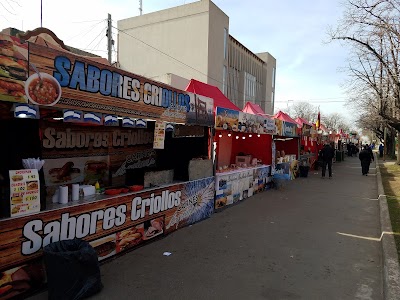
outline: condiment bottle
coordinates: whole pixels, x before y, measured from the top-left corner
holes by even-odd
[[[98,181],[96,181],[95,186],[96,193],[97,191],[98,193],[100,189],[100,185]]]

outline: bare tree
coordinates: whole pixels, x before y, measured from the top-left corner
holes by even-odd
[[[316,120],[318,112],[318,108],[315,106],[307,102],[296,102],[291,105],[287,110],[288,113],[291,117],[296,118],[298,117],[303,118],[311,122],[315,120]]]
[[[331,40],[338,40],[343,42],[351,48],[353,54],[348,67],[349,74],[351,79],[347,89],[352,91],[352,101],[357,107],[359,118],[359,124],[368,127],[379,135],[383,126],[389,126],[400,131],[400,21],[400,0],[348,0],[344,15],[337,28],[329,32]],[[400,162],[400,156],[397,161]]]
[[[343,117],[343,116],[338,113],[332,113],[330,114],[325,114],[321,116],[321,123],[323,123],[328,129],[333,130],[339,131],[341,128],[344,132],[348,132],[350,131],[350,127],[346,121]]]

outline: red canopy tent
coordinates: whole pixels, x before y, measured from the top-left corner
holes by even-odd
[[[314,125],[305,119],[300,117],[298,117],[295,119],[296,123],[300,125],[301,128],[303,125],[304,124],[311,126],[312,126]]]
[[[241,149],[243,152],[250,153],[254,156],[262,160],[266,164],[271,164],[272,160],[272,150],[271,146],[272,140],[272,135],[267,134],[256,135],[251,139],[245,140],[239,139],[240,144],[233,152],[237,151]],[[246,113],[268,117],[259,105],[248,101],[242,111]],[[254,142],[248,142],[252,140]]]
[[[248,101],[242,111],[246,113],[248,113],[256,115],[266,115],[265,113],[259,105]]]
[[[197,94],[214,99],[214,111],[215,111],[216,106],[239,111],[241,110],[234,104],[220,91],[218,87],[214,86],[198,81],[194,79],[191,79],[188,85],[185,89],[185,91],[186,91]]]
[[[288,122],[295,124],[299,124],[287,114],[281,111],[277,112],[279,113],[276,113],[273,117],[280,120],[287,122]]]
[[[296,155],[297,159],[298,158],[299,152],[299,142],[298,138],[288,138],[284,140],[279,139],[275,139],[276,151],[280,151],[280,153],[283,149],[286,155],[291,154]],[[277,112],[273,117],[280,120],[294,124],[297,126],[298,123],[292,118],[287,114],[281,111]]]
[[[302,149],[300,151],[300,155],[309,153],[314,155],[314,158],[310,160],[310,164],[314,164],[313,163],[317,158],[319,149],[317,141],[314,141],[311,136],[302,136],[301,141],[301,145]],[[305,119],[300,117],[298,117],[294,120],[296,120],[297,124],[299,124],[300,128],[303,128],[304,123],[305,124],[310,126],[315,127],[315,124],[313,124]]]

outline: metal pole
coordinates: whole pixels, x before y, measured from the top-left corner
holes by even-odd
[[[139,10],[141,16],[142,14],[142,0],[139,0]]]
[[[42,0],[41,1],[41,5],[40,18],[40,27],[42,27]]]
[[[108,60],[111,65],[112,61],[112,29],[111,14],[108,14],[108,26],[107,30],[108,52]]]

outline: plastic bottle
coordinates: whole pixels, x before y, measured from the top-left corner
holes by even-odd
[[[101,191],[100,190],[100,185],[98,181],[96,181],[95,186],[96,193],[97,192]]]

